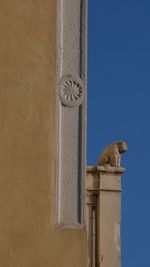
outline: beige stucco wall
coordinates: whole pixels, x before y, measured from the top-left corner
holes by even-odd
[[[0,47],[0,267],[82,267],[86,266],[86,235],[85,230],[57,230],[54,225],[54,198],[55,158],[55,55],[56,11],[56,0],[0,0],[0,32],[1,36]]]

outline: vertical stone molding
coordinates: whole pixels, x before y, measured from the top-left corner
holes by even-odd
[[[85,165],[86,119],[86,54],[87,32],[87,0],[57,0],[57,80],[56,108],[57,116],[57,142],[56,146],[57,150],[56,175],[56,225],[67,228],[75,228],[82,227],[84,222],[83,214],[84,200],[84,169]]]
[[[86,184],[86,223],[87,231],[88,251],[88,267],[95,267],[96,265],[96,238],[97,232],[96,234],[97,224],[97,199],[99,192],[99,175],[96,169],[96,168],[89,167],[88,169],[87,167]]]
[[[87,200],[86,223],[87,227],[88,239],[88,267],[94,267],[98,266],[101,267],[106,266],[117,267],[121,267],[121,259],[120,236],[121,208],[121,175],[124,173],[125,169],[120,167],[112,167],[108,164],[104,165],[106,166],[88,167],[87,168],[86,184]]]

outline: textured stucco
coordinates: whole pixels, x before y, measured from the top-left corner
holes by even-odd
[[[55,62],[56,0],[1,0],[0,7],[0,31],[1,35],[0,50],[0,165],[0,266],[6,267],[86,267],[86,234],[84,230],[59,230],[54,227],[54,189],[55,167],[55,86]]]

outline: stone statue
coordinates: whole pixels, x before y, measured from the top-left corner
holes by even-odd
[[[121,159],[121,154],[126,152],[128,149],[126,143],[122,141],[117,141],[107,146],[103,151],[99,157],[98,164],[98,166],[103,166],[107,164],[108,164],[113,167],[120,167]]]

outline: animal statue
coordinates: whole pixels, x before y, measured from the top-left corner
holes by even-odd
[[[121,161],[121,154],[126,152],[128,149],[126,143],[122,141],[117,141],[107,146],[100,155],[99,158],[98,162],[98,166],[106,166],[104,165],[108,164],[113,167],[120,167]]]

